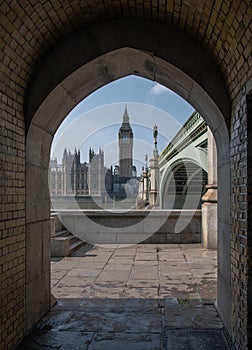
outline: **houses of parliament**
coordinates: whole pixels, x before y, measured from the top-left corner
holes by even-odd
[[[123,198],[126,196],[125,189],[125,184],[131,180],[137,178],[137,173],[136,168],[133,164],[133,132],[130,123],[126,105],[122,122],[118,134],[119,158],[119,164],[106,169],[104,162],[104,151],[100,148],[97,154],[91,147],[89,150],[89,161],[82,164],[80,151],[75,150],[73,154],[65,149],[63,153],[62,164],[58,163],[57,159],[50,159],[49,184],[49,189],[52,196],[98,196],[103,198],[107,195],[113,197]],[[138,193],[137,182],[136,180],[133,185],[127,185],[127,196],[134,195]]]

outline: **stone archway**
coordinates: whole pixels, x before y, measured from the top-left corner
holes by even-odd
[[[214,134],[217,146],[218,159],[219,207],[218,217],[219,243],[218,247],[219,261],[218,284],[218,309],[226,327],[230,330],[231,316],[230,297],[230,235],[229,231],[230,209],[230,178],[228,121],[229,117],[229,101],[224,82],[214,62],[206,52],[186,36],[169,27],[148,21],[124,20],[91,25],[68,39],[52,53],[44,63],[34,78],[27,104],[26,200],[27,250],[26,268],[27,272],[26,285],[26,317],[28,330],[50,307],[49,241],[50,237],[50,204],[47,181],[47,175],[51,142],[58,127],[68,113],[78,102],[103,85],[121,77],[134,74],[156,81],[172,89],[190,103],[202,115]],[[68,60],[63,59],[65,54],[68,54]]]

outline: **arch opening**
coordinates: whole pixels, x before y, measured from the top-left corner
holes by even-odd
[[[41,244],[34,246],[34,251],[38,251],[43,245],[48,244],[48,238],[44,238],[50,231],[50,203],[47,182],[48,165],[50,156],[50,148],[53,137],[58,127],[70,110],[82,99],[101,86],[120,77],[138,72],[140,76],[152,79],[173,90],[187,100],[204,118],[214,134],[217,146],[218,161],[219,204],[218,221],[219,243],[218,251],[220,264],[218,278],[218,309],[226,327],[230,330],[230,308],[227,304],[227,300],[230,300],[230,294],[229,209],[229,179],[224,175],[229,174],[229,144],[228,131],[225,119],[217,104],[201,86],[187,74],[186,70],[183,72],[169,62],[150,53],[127,47],[124,47],[99,56],[75,71],[60,82],[38,107],[31,112],[32,108],[28,109],[30,116],[30,122],[27,135],[27,156],[26,160],[27,178],[27,239],[32,241],[32,232],[36,229],[37,235],[41,234]],[[45,255],[44,259],[48,264],[39,265],[39,277],[33,267],[27,266],[28,275],[27,286],[27,305],[34,305],[31,301],[34,297],[30,292],[38,280],[42,287],[47,284],[48,288],[42,288],[43,294],[36,297],[44,300],[37,310],[27,310],[27,328],[29,328],[49,306],[50,294],[50,283],[48,262]],[[41,183],[37,189],[37,181]],[[33,100],[30,105],[36,105]],[[46,249],[42,249],[47,255]]]

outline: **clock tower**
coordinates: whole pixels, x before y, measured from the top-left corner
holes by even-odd
[[[124,112],[122,124],[119,130],[118,136],[119,146],[119,176],[121,177],[125,177],[130,178],[132,177],[132,173],[133,145],[133,134],[132,129],[130,125],[128,113],[127,108],[127,106],[125,106],[125,110]]]

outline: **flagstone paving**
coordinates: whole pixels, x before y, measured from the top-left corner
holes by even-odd
[[[103,247],[87,245],[74,252],[72,256],[52,260],[52,293],[57,299],[57,304],[43,318],[17,349],[22,350],[52,349],[75,350],[82,349],[91,350],[142,350],[158,350],[219,349],[224,350],[232,348],[227,334],[215,308],[217,277],[217,256],[216,251],[203,249],[199,244],[185,245],[140,244],[123,247]]]

